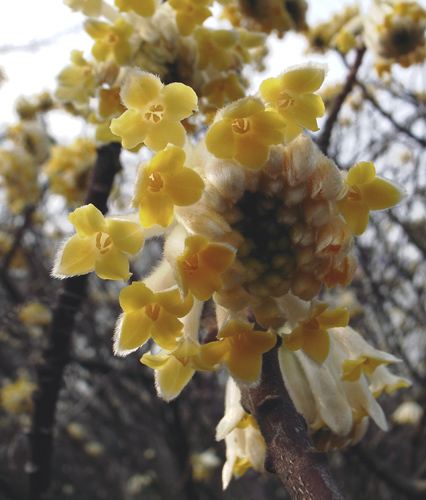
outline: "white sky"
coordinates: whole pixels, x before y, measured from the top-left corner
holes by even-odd
[[[3,0],[3,14],[0,18],[0,66],[8,79],[0,88],[0,134],[5,124],[13,123],[16,119],[13,110],[14,102],[19,95],[28,95],[55,88],[55,77],[69,62],[69,55],[72,49],[84,50],[89,56],[92,40],[83,30],[82,23],[85,18],[82,14],[73,12],[59,0],[16,0],[7,2]],[[290,33],[277,45],[269,65],[272,76],[289,66],[308,60],[325,60],[320,56],[307,56],[303,54],[306,46],[302,36]],[[348,0],[309,0],[308,21],[313,24],[326,20],[330,14],[341,10],[343,6],[355,2]],[[338,79],[341,73],[341,66],[336,57],[328,60],[330,71],[327,78],[329,82]],[[369,5],[370,0],[358,0],[361,5]],[[426,7],[426,0],[419,0],[420,4]],[[13,49],[20,46],[28,48],[19,50]],[[68,33],[56,38],[54,35]],[[52,44],[47,42],[55,37]]]

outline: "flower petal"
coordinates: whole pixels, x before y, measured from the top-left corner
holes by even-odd
[[[127,257],[119,250],[112,245],[106,253],[100,255],[95,264],[95,271],[98,276],[103,279],[120,280],[126,281],[130,278],[129,267],[129,263]]]
[[[60,278],[71,276],[87,274],[95,269],[95,262],[98,257],[99,252],[96,246],[95,236],[84,238],[82,238],[77,234],[69,239],[65,244],[62,250],[59,250],[55,265],[52,274],[57,277]]]
[[[166,109],[166,114],[167,118],[173,121],[180,121],[190,116],[193,112],[198,110],[198,98],[194,90],[190,87],[178,82],[167,85],[162,89],[161,93]]]
[[[133,255],[137,254],[143,246],[144,238],[143,230],[140,225],[130,221],[122,220],[111,218],[106,218],[107,226],[107,232],[112,239],[115,246],[123,252]]]
[[[111,122],[110,128],[113,134],[122,137],[122,144],[124,148],[129,149],[133,148],[145,140],[152,127],[152,124],[144,119],[138,111],[132,109],[125,111],[119,118],[114,118]]]

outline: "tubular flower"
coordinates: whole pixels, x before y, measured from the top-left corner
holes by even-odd
[[[113,0],[117,8],[122,12],[134,11],[138,14],[143,17],[151,17],[155,13],[156,7],[156,0],[146,0],[142,1],[138,0]]]
[[[176,20],[180,33],[184,36],[190,35],[194,30],[197,25],[201,25],[207,18],[211,16],[211,11],[206,7],[211,4],[211,0],[169,0],[169,4],[176,10]]]
[[[272,330],[268,330],[267,332],[254,330],[251,326],[247,325],[235,320],[230,320],[220,331],[218,335],[218,340],[206,344],[201,347],[201,360],[208,365],[212,366],[222,362],[224,362],[230,373],[239,380],[248,383],[254,383],[259,379],[262,363],[262,354],[273,348],[276,342],[276,333]]]
[[[193,306],[193,298],[189,293],[183,303],[181,299],[180,294],[177,288],[157,293],[152,292],[144,283],[135,282],[120,292],[120,304],[124,313],[118,320],[115,334],[114,353],[124,355],[142,346],[151,337],[161,347],[165,349],[174,349],[179,344],[177,340],[182,334],[183,323],[177,319],[187,315]]]
[[[317,118],[324,116],[324,105],[321,97],[313,93],[319,89],[324,80],[326,72],[325,67],[319,65],[317,66],[297,68],[285,72],[276,78],[270,78],[262,82],[259,89],[260,93],[265,101],[274,109],[282,115],[286,122],[285,135],[285,141],[289,142],[300,134],[304,127],[312,131],[318,131]]]
[[[177,268],[182,289],[186,295],[189,291],[199,300],[204,301],[208,300],[214,293],[220,291],[223,285],[221,274],[231,266],[234,260],[234,250],[223,244],[210,244],[206,238],[197,235],[186,238],[184,252],[177,260]]]
[[[259,170],[266,162],[268,158],[270,147],[283,142],[285,122],[282,117],[275,111],[265,109],[264,105],[259,100],[252,97],[249,97],[230,105],[217,114],[216,118],[206,135],[206,144],[208,151],[218,158],[223,159],[235,159],[245,167],[251,170]]]
[[[166,86],[161,83],[160,79],[147,72],[136,68],[128,70],[121,92],[121,100],[128,109],[118,118],[112,119],[111,130],[114,134],[122,137],[122,144],[124,148],[131,149],[143,142],[149,147],[156,151],[163,149],[170,143],[182,148],[185,138],[185,130],[180,121],[190,116],[197,108],[197,97],[194,91],[189,87],[180,83],[172,83]]]
[[[124,253],[135,255],[142,249],[144,239],[142,227],[133,222],[109,217],[104,219],[102,213],[94,205],[90,204],[77,209],[68,216],[70,222],[75,226],[77,234],[66,240],[57,254],[52,274],[58,278],[64,278],[69,276],[82,275],[94,271],[100,278],[127,281],[130,277],[128,260]]]
[[[148,165],[141,165],[136,183],[135,194],[131,205],[139,208],[139,215],[142,226],[148,228],[156,224],[165,227],[169,226],[172,221],[174,212],[174,206],[187,206],[191,205],[200,199],[204,185],[203,181],[195,171],[184,166],[186,156],[183,150],[175,146],[169,145],[166,149],[157,153]]]
[[[324,362],[329,354],[330,348],[330,339],[328,331],[331,328],[347,326],[349,321],[349,313],[347,309],[339,309],[332,311],[325,311],[329,307],[329,303],[315,303],[307,321],[302,322],[288,335],[283,335],[283,343],[289,351],[295,351],[302,349],[311,357],[320,363]]]
[[[378,210],[390,208],[398,203],[404,196],[404,192],[401,187],[384,179],[376,177],[376,171],[373,163],[369,162],[361,162],[349,170],[346,181],[348,187],[348,191],[346,195],[338,204],[341,210],[342,215],[356,236],[362,234],[365,230],[368,223],[370,210]]]

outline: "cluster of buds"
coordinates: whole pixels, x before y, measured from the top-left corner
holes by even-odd
[[[356,257],[352,254],[353,238],[365,230],[371,210],[390,208],[405,196],[401,187],[377,176],[373,163],[361,162],[343,175],[332,161],[323,155],[302,129],[318,130],[317,119],[325,113],[322,101],[316,94],[326,76],[324,66],[309,64],[291,68],[276,78],[269,78],[261,84],[258,94],[240,99],[219,110],[205,136],[193,147],[181,122],[198,109],[197,94],[183,83],[163,84],[158,77],[136,68],[128,70],[121,88],[121,99],[127,110],[111,122],[111,129],[129,150],[144,144],[154,151],[154,157],[138,166],[131,214],[105,217],[92,205],[83,206],[68,216],[78,232],[65,241],[57,255],[53,275],[61,278],[95,271],[101,278],[129,280],[130,275],[127,254],[136,255],[143,247],[144,240],[161,234],[164,239],[163,258],[157,268],[142,282],[134,282],[122,290],[119,300],[123,311],[117,322],[114,338],[114,352],[122,357],[143,347],[141,362],[154,370],[158,394],[168,402],[178,395],[197,371],[215,371],[225,366],[231,377],[226,414],[218,429],[218,439],[226,439],[228,448],[223,484],[227,485],[233,472],[241,475],[249,466],[260,470],[264,453],[246,454],[265,445],[258,429],[240,407],[238,385],[253,386],[260,382],[263,354],[273,348],[280,336],[279,358],[282,377],[298,410],[305,416],[311,434],[321,449],[344,446],[358,441],[365,433],[369,416],[383,429],[387,425],[382,411],[375,398],[383,389],[389,392],[409,384],[406,379],[392,375],[385,366],[399,360],[370,346],[348,325],[349,315],[347,309],[333,309],[316,297],[322,287],[348,286],[356,269]],[[200,322],[206,301],[214,303],[218,330],[216,337],[203,338]]]

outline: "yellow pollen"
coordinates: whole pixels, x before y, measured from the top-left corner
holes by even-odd
[[[106,253],[112,245],[112,241],[111,237],[101,232],[99,232],[96,237],[96,246],[100,252],[102,254]]]
[[[285,108],[289,106],[293,106],[295,101],[294,100],[291,96],[284,92],[282,92],[279,94],[278,105],[280,108]]]
[[[250,129],[251,128],[249,119],[243,118],[241,119],[235,119],[232,123],[232,125],[233,131],[239,134],[243,134],[247,133]]]
[[[151,105],[149,109],[150,112],[146,113],[145,114],[145,119],[149,121],[150,120],[151,120],[155,123],[157,123],[162,120],[162,119],[164,115],[164,106],[160,104],[156,105]]]
[[[145,313],[152,321],[156,321],[158,319],[160,311],[161,306],[157,303],[156,303],[153,308],[152,304],[148,304],[145,308]]]
[[[152,172],[148,179],[148,185],[149,189],[153,192],[159,192],[163,187],[163,180],[161,176],[158,172]]]
[[[183,266],[184,270],[190,274],[198,269],[199,263],[199,259],[197,254],[195,254],[183,262]]]

